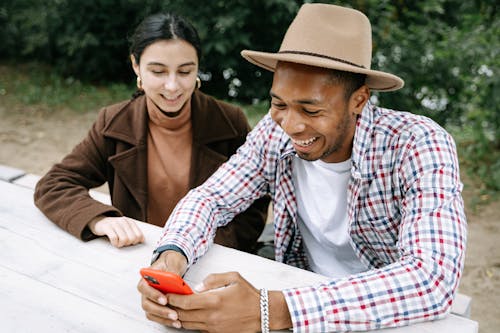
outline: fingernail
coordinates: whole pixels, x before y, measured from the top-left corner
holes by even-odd
[[[182,326],[180,322],[178,321],[174,321],[173,323],[173,327],[178,329],[182,328]]]
[[[158,299],[158,303],[162,305],[166,305],[167,303],[167,301],[165,297],[161,297]]]
[[[201,283],[197,284],[194,288],[194,291],[199,292],[203,292],[205,289],[205,287],[203,283]]]
[[[178,319],[178,317],[176,313],[169,313],[168,316],[169,319],[174,320],[174,321]]]

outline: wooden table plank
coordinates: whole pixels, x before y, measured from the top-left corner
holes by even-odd
[[[9,182],[14,180],[24,175],[25,173],[23,170],[0,164],[0,180],[7,181]]]
[[[2,285],[0,292],[1,326],[3,332],[34,332],[38,331],[47,332],[93,332],[97,333],[108,332],[166,332],[164,327],[140,317],[130,316],[128,312],[119,311],[102,303],[97,302],[93,299],[87,299],[62,287],[57,287],[58,282],[57,278],[52,284],[47,284],[31,277],[10,270],[2,266],[0,268],[0,278]],[[170,332],[179,332],[180,330],[171,329]]]
[[[12,181],[11,182],[17,185],[18,185],[32,189],[34,189],[36,185],[36,184],[41,177],[37,175],[29,173],[27,173],[19,177]]]
[[[2,282],[0,289],[1,300],[0,304],[2,331],[9,332],[31,332],[37,327],[52,328],[54,332],[72,331],[85,332],[177,332],[178,330],[163,327],[146,319],[140,304],[140,296],[135,287],[140,279],[139,268],[149,266],[149,258],[158,237],[159,228],[145,228],[147,239],[146,243],[134,247],[119,249],[113,247],[102,238],[87,243],[76,239],[49,221],[26,199],[26,195],[32,195],[32,191],[15,185],[4,185],[0,189],[2,193],[9,192],[8,196],[2,194],[0,209],[0,274]]]

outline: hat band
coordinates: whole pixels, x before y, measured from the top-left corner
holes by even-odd
[[[366,69],[366,67],[361,65],[356,64],[342,59],[328,56],[316,53],[311,52],[295,51],[280,51],[277,53],[282,54],[295,54],[313,56],[327,59],[343,63],[354,66],[360,68]]]

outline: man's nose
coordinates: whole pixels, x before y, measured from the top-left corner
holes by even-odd
[[[282,119],[280,123],[280,125],[285,132],[290,135],[302,132],[305,128],[305,125],[301,115],[297,112],[292,110],[290,110],[284,114]]]

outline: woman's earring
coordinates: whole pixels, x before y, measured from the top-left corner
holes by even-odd
[[[198,76],[196,79],[196,88],[199,89],[200,89],[201,85],[201,80]]]
[[[142,81],[140,77],[138,75],[136,80],[137,88],[140,90],[142,90]]]

